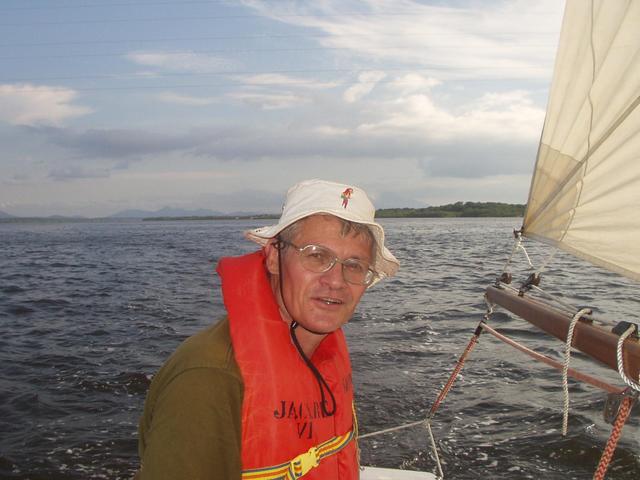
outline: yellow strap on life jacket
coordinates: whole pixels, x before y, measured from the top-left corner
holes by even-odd
[[[296,457],[292,460],[275,466],[245,470],[242,473],[242,480],[295,480],[305,475],[313,468],[317,467],[322,460],[337,453],[349,444],[349,442],[357,436],[357,422],[355,414],[355,408],[353,408],[354,412],[354,427],[348,432],[343,435],[334,437],[316,446],[311,448],[306,452]]]

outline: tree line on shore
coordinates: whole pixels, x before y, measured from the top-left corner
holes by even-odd
[[[511,204],[496,202],[460,202],[451,204],[418,208],[394,208],[376,209],[375,218],[441,218],[464,217],[523,217],[526,204]],[[273,214],[224,216],[211,216],[167,217],[145,218],[145,220],[218,220],[241,219],[278,219],[279,215]]]
[[[376,218],[438,218],[461,217],[523,217],[526,206],[525,204],[511,204],[496,202],[461,202],[439,206],[433,206],[421,208],[394,208],[380,209],[376,210]]]

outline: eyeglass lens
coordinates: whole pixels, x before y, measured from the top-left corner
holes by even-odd
[[[364,285],[368,285],[373,278],[373,273],[366,262],[352,258],[344,260],[340,260],[332,251],[324,247],[313,245],[309,245],[298,249],[301,255],[302,263],[304,267],[313,272],[320,273],[328,271],[338,262],[342,265],[342,270],[345,280],[350,283]]]

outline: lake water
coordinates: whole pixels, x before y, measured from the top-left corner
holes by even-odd
[[[241,232],[262,222],[239,221],[124,221],[66,222],[56,221],[0,222],[0,479],[129,479],[137,467],[137,424],[151,377],[181,341],[211,323],[224,312],[214,267],[220,257],[253,251],[254,245],[242,239]],[[512,246],[512,229],[519,227],[520,219],[383,219],[390,248],[403,264],[399,275],[370,289],[346,330],[351,349],[361,434],[423,419],[484,314],[483,290],[501,272]],[[560,373],[535,362],[486,334],[482,336],[449,396],[437,412],[433,425],[447,479],[591,478],[611,427],[601,419],[605,394],[589,386],[571,382],[571,412],[568,437],[561,437],[562,397]],[[578,305],[591,305],[606,319],[639,321],[640,303],[637,285],[558,253],[542,285]],[[425,430],[418,427],[360,441],[363,465],[435,471]],[[640,479],[640,427],[636,408],[625,429],[607,479]],[[560,360],[564,345],[500,310],[492,315],[490,324],[543,353]],[[575,354],[571,365],[620,385],[616,375]],[[536,262],[546,253],[537,245],[528,247]]]

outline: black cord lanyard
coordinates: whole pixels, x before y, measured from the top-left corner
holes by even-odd
[[[283,244],[278,236],[275,246],[278,251],[279,286],[283,306],[289,316],[292,320],[290,327],[290,335],[295,347],[309,369],[317,380],[321,395],[321,409],[324,416],[334,416],[336,409],[336,400],[329,386],[316,367],[305,354],[299,342],[295,333],[295,329],[300,325],[291,316],[286,306],[282,287],[283,283],[282,264],[281,256],[283,248]],[[331,402],[331,407],[329,410],[326,406],[327,402],[325,390],[328,392]]]
[[[290,328],[290,332],[292,340],[296,348],[308,367],[316,378],[320,389],[321,397],[321,408],[324,416],[334,416],[336,409],[336,400],[329,386],[325,380],[312,362],[308,359],[304,353],[295,333],[295,329],[299,326],[296,321],[292,321]],[[325,394],[325,389],[329,394],[331,402],[331,410],[327,409],[326,404],[327,402]]]

